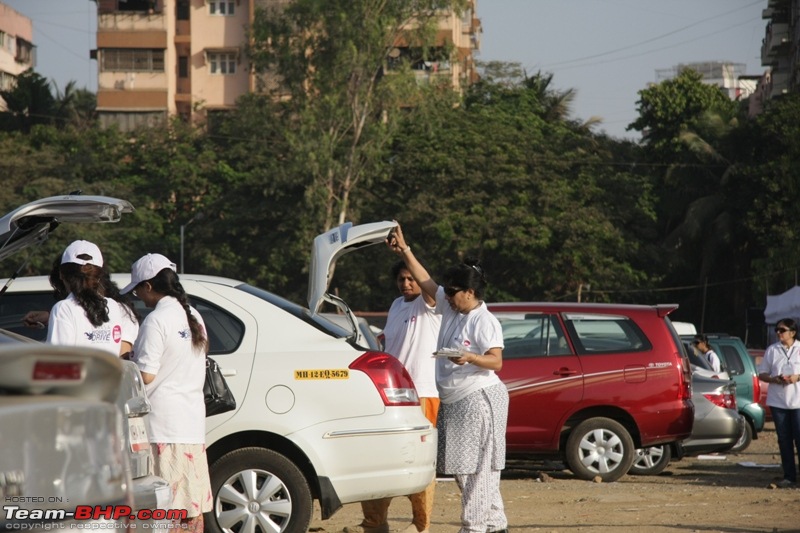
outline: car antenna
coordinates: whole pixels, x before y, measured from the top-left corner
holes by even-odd
[[[69,196],[73,196],[82,195],[82,191],[83,190],[79,189],[68,193]]]

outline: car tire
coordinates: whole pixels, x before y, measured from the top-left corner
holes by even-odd
[[[745,418],[744,424],[744,428],[742,433],[739,439],[729,451],[733,453],[739,453],[743,451],[749,447],[753,439],[753,432],[751,424]]]
[[[658,475],[667,467],[672,457],[671,449],[669,445],[661,445],[635,450],[635,455],[633,463],[628,473],[635,475]]]
[[[567,440],[566,447],[566,461],[571,471],[580,479],[591,480],[598,477],[604,482],[612,482],[617,480],[628,472],[634,459],[634,445],[631,437],[627,430],[620,423],[608,418],[600,417],[585,420],[573,429]]]
[[[213,533],[231,533],[239,531],[258,532],[294,532],[307,531],[312,518],[312,495],[307,481],[299,469],[286,457],[274,451],[250,446],[230,452],[211,464],[210,474],[213,503],[213,510],[205,515],[205,531]],[[263,490],[269,486],[269,491]]]

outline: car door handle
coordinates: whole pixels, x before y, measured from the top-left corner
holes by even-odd
[[[553,373],[554,375],[567,376],[575,375],[579,373],[579,371],[578,370],[574,370],[564,367],[557,369]]]

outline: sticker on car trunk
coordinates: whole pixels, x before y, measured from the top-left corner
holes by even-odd
[[[294,374],[296,380],[343,379],[349,379],[349,369],[310,369],[308,370],[295,370]]]
[[[131,451],[136,452],[146,449],[149,445],[149,440],[144,421],[141,417],[128,418],[128,426]]]

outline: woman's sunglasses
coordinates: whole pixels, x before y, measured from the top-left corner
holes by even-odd
[[[449,297],[453,297],[459,292],[467,290],[459,287],[445,287],[444,289],[444,293]]]
[[[779,328],[775,328],[775,332],[779,334],[782,334],[790,330],[787,328],[777,327]]]

